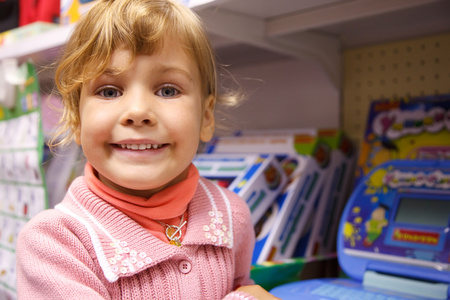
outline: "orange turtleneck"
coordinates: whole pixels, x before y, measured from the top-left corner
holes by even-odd
[[[124,213],[148,230],[154,235],[163,241],[169,242],[165,234],[165,228],[154,220],[158,220],[166,224],[179,226],[181,220],[181,216],[184,215],[184,221],[187,221],[187,208],[196,191],[199,178],[199,174],[197,168],[192,164],[189,166],[188,175],[186,179],[155,194],[148,198],[133,196],[119,192],[107,186],[99,180],[97,172],[89,162],[85,167],[85,176],[87,184],[92,191],[98,196]],[[182,226],[182,238],[185,234],[187,226]]]

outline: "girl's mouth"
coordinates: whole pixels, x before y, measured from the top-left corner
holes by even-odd
[[[123,149],[136,150],[143,150],[158,149],[164,146],[166,144],[115,144],[119,147]]]

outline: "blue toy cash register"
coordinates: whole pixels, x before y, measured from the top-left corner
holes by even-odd
[[[341,217],[338,235],[338,257],[341,268],[352,279],[317,279],[291,283],[274,288],[271,292],[282,299],[450,299],[450,161],[440,161],[396,160],[385,163],[375,168],[361,181],[352,194]]]

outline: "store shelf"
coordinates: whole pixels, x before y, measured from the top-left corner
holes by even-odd
[[[340,89],[341,77],[341,56],[343,48],[380,43],[406,38],[430,35],[450,30],[450,1],[444,0],[308,0],[299,1],[285,0],[272,1],[250,0],[228,0],[226,1],[216,1],[197,9],[198,14],[202,17],[218,48],[230,49],[244,45],[298,59],[312,61],[325,71],[333,84]],[[256,50],[247,56],[250,58],[255,55]]]
[[[54,61],[60,48],[65,44],[73,28],[73,24],[68,26],[63,26],[43,32],[38,35],[28,37],[8,45],[0,47],[0,60],[7,58],[16,58],[21,62],[31,58],[36,64],[43,66]]]

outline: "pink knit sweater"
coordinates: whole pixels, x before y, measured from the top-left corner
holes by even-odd
[[[19,299],[208,299],[256,299],[250,295],[240,292],[232,292],[239,286],[253,284],[249,276],[251,258],[254,242],[254,234],[248,207],[237,195],[212,183],[204,178],[200,178],[197,190],[188,208],[189,222],[181,247],[171,245],[160,240],[127,216],[98,197],[87,187],[84,177],[79,177],[72,184],[63,202],[54,209],[44,211],[27,223],[19,235],[17,247],[17,287]]]

